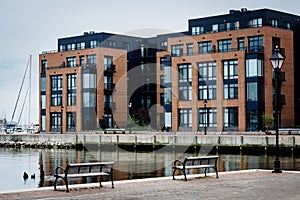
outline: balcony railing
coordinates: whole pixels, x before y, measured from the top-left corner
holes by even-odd
[[[106,90],[111,91],[115,89],[115,84],[109,83],[105,83],[104,86],[104,90]]]
[[[116,71],[116,66],[113,64],[109,64],[111,65],[104,65],[104,71],[107,72],[115,73]]]

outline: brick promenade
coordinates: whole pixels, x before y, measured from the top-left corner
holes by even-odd
[[[219,173],[220,178],[216,179],[213,173],[204,178],[203,175],[190,175],[187,182],[183,181],[179,175],[178,180],[173,181],[171,177],[122,181],[115,181],[115,189],[111,189],[111,182],[105,182],[103,187],[99,189],[99,184],[84,184],[76,187],[72,186],[69,194],[64,191],[65,187],[59,187],[60,191],[53,191],[53,187],[49,188],[39,188],[28,191],[18,192],[0,193],[0,199],[50,199],[81,199],[85,200],[104,199],[126,199],[130,200],[139,199],[143,200],[148,199],[221,199],[251,199],[255,200],[262,199],[264,200],[269,199],[300,200],[300,172],[289,172],[285,171],[281,174],[274,174],[270,171],[260,170],[251,170],[240,172],[231,172]]]

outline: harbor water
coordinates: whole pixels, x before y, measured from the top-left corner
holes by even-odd
[[[123,180],[156,177],[172,176],[172,165],[175,159],[182,159],[186,156],[193,156],[201,154],[201,152],[185,153],[185,151],[160,151],[144,152],[130,151],[119,148],[110,148],[98,150],[88,149],[79,150],[71,149],[41,149],[19,148],[0,148],[0,170],[1,184],[0,191],[19,190],[50,186],[53,186],[53,175],[57,166],[64,166],[68,163],[107,161],[115,161],[114,172],[114,180]],[[225,154],[218,154],[219,158],[218,167],[218,171],[231,171],[251,169],[273,169],[274,155],[260,154],[261,155]],[[300,170],[300,156],[292,153],[288,155],[280,156],[282,170]],[[28,179],[24,180],[23,175],[24,171],[29,175]],[[81,180],[83,182],[90,180]]]

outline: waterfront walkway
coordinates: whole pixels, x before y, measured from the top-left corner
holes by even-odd
[[[172,180],[172,177],[121,181],[115,181],[115,189],[112,189],[109,182],[105,182],[103,187],[99,189],[99,184],[94,183],[92,184],[72,185],[70,193],[65,193],[65,187],[59,187],[60,191],[53,191],[53,187],[41,188],[24,191],[0,192],[0,199],[48,199],[82,199],[86,200],[103,199],[126,199],[130,200],[139,199],[143,200],[146,199],[214,199],[249,199],[253,200],[264,199],[283,199],[296,200],[300,199],[300,172],[295,172],[283,171],[283,173],[275,174],[268,170],[247,170],[249,171],[231,172],[220,172],[218,180],[213,173],[204,178],[203,175],[189,175],[187,183],[183,180],[183,176],[179,176],[180,180]],[[5,184],[4,180],[1,184]]]

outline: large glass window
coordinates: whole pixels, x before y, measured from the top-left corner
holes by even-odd
[[[47,66],[47,60],[42,60],[41,63],[41,74],[44,75],[46,74]]]
[[[263,49],[263,36],[253,36],[248,38],[249,43],[248,47],[249,45],[249,52],[261,52]]]
[[[179,99],[183,101],[192,100],[192,86],[190,85],[183,85],[185,86],[180,86],[179,89]]]
[[[247,101],[257,101],[258,99],[258,83],[256,82],[250,82],[248,83],[247,84]]]
[[[211,53],[212,49],[211,42],[200,42],[199,44],[198,42],[199,50],[199,54],[202,54]]]
[[[56,129],[61,128],[62,122],[61,124],[62,120],[62,116],[61,113],[53,112],[55,113],[51,113],[50,116],[50,125],[51,129]]]
[[[90,66],[95,67],[96,65],[96,55],[94,54],[92,55],[87,55],[87,64]]]
[[[218,41],[218,49],[219,47],[218,51],[221,52],[227,52],[232,51],[232,40],[230,39],[228,40],[222,40]]]
[[[80,56],[79,59],[80,64],[79,62],[80,66],[84,66],[85,62],[85,60],[84,56]]]
[[[90,48],[94,48],[98,46],[98,41],[96,40],[91,40],[90,43]]]
[[[256,18],[249,21],[249,26],[252,27],[261,27],[262,25],[262,18]]]
[[[172,56],[176,57],[177,56],[182,56],[183,54],[183,45],[172,45],[171,49],[172,51]]]
[[[67,60],[67,67],[76,67],[76,57],[68,57]]]
[[[104,56],[104,70],[106,70],[112,68],[113,58],[114,57],[108,56]]]
[[[214,108],[208,108],[206,109],[202,108],[200,109],[199,110],[199,126],[200,128],[204,128],[205,126],[209,128],[210,127],[217,127],[217,110]]]
[[[188,56],[193,55],[193,44],[187,44],[187,54]]]
[[[61,106],[62,104],[62,94],[60,93],[52,93],[51,98],[51,105],[54,106]]]
[[[62,91],[62,75],[57,75],[55,76],[51,76],[51,87],[52,91]]]
[[[76,78],[77,77],[76,74],[69,74],[68,77],[68,104],[69,106],[76,105]]]
[[[77,48],[78,50],[85,49],[85,42],[79,42],[81,43],[77,43]]]
[[[46,90],[46,77],[42,77],[41,80],[41,92],[45,92]]]
[[[67,51],[72,51],[76,49],[76,47],[75,43],[69,43],[71,44],[67,44]]]
[[[245,50],[244,38],[238,38],[238,50]]]
[[[192,109],[179,109],[179,127],[182,128],[191,128],[192,126]]]
[[[278,26],[278,20],[276,19],[270,19],[269,22],[271,26],[277,28]]]
[[[247,59],[246,62],[246,77],[259,77],[263,76],[264,71],[263,68],[264,68],[263,65],[263,60],[255,59]]]
[[[66,50],[66,46],[64,45],[60,45],[59,50],[61,52],[67,51]]]
[[[238,61],[236,60],[228,60],[223,62],[224,72],[224,99],[237,99],[238,97]]]
[[[202,63],[198,63],[199,80],[200,81],[216,80],[216,62],[200,62]]]
[[[238,60],[227,60],[229,61],[225,61],[223,62],[224,70],[224,79],[238,79]]]
[[[96,88],[96,75],[94,74],[83,74],[83,88]]]
[[[178,65],[179,78],[179,82],[191,82],[192,80],[192,68],[191,64],[180,64],[182,65]]]
[[[230,108],[224,108],[224,128],[237,128],[238,126],[238,108],[236,107],[232,107]]]
[[[76,112],[68,112],[67,115],[67,128],[70,129],[76,129]]]
[[[204,32],[204,27],[202,26],[193,26],[192,29],[192,35],[194,35],[203,34]]]

